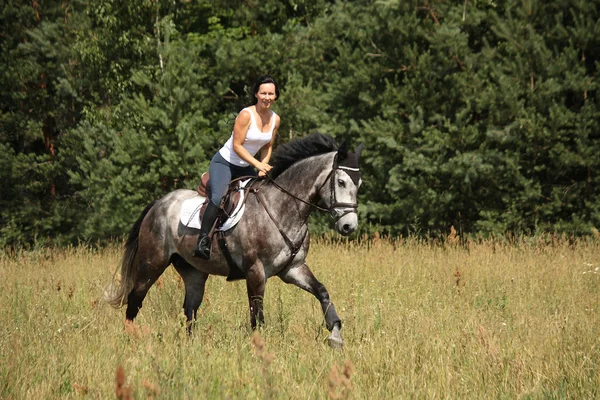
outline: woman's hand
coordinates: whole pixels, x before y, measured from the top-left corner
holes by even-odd
[[[264,162],[260,162],[260,160],[255,166],[255,167],[258,171],[258,176],[260,176],[261,177],[266,175],[272,168],[272,166]]]

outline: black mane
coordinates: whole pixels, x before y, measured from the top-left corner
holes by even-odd
[[[303,138],[293,140],[278,147],[274,154],[272,163],[274,167],[269,174],[274,179],[295,163],[303,159],[313,156],[330,152],[337,151],[338,147],[334,139],[328,135],[317,133],[313,133]]]

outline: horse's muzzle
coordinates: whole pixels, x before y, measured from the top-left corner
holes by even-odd
[[[336,221],[335,228],[341,235],[345,236],[349,235],[357,230],[358,224],[358,219],[356,213],[352,212],[343,216],[343,217]]]

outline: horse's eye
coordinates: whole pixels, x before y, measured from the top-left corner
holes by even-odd
[[[346,186],[346,184],[344,180],[340,179],[338,179],[338,185],[343,188],[347,187]]]

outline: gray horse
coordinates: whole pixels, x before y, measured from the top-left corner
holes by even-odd
[[[130,231],[122,261],[120,283],[113,282],[106,293],[106,300],[116,308],[127,304],[126,317],[129,321],[135,318],[149,289],[169,265],[173,265],[182,278],[185,286],[184,310],[190,329],[202,300],[208,275],[237,276],[246,280],[252,328],[264,322],[262,301],[267,279],[276,275],[287,283],[296,285],[314,295],[320,302],[328,329],[331,333],[328,339],[330,347],[342,348],[341,322],[325,288],[314,276],[305,261],[309,249],[308,218],[314,208],[329,212],[334,220],[335,229],[344,236],[357,230],[357,195],[360,184],[359,162],[362,145],[352,154],[343,144],[339,149],[333,138],[320,134],[313,134],[301,139],[292,141],[279,147],[274,156],[274,167],[268,178],[255,180],[246,190],[245,211],[238,224],[220,235],[223,246],[216,245],[217,240],[213,240],[212,257],[210,261],[192,256],[200,230],[186,226],[179,220],[183,201],[199,195],[193,190],[177,190],[148,205]]]

